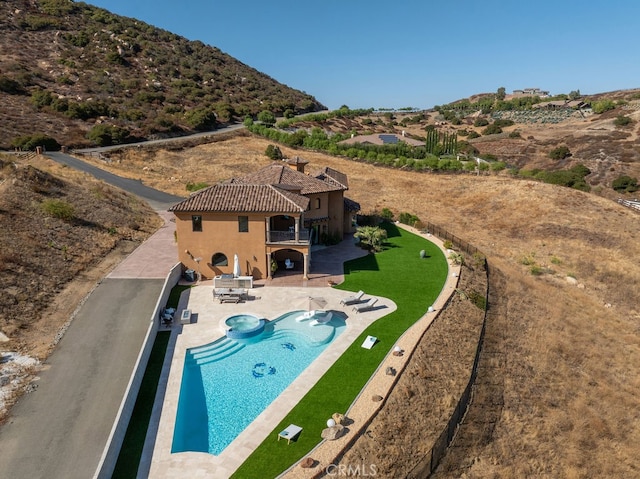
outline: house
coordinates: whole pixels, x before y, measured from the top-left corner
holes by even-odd
[[[425,146],[425,142],[406,137],[403,131],[401,136],[394,133],[384,134],[377,134],[354,136],[351,138],[339,142],[339,144],[351,145],[356,144],[386,145],[397,144],[403,142],[411,146]]]
[[[305,173],[307,161],[296,158],[273,163],[253,173],[217,184],[197,192],[169,209],[175,214],[179,258],[186,268],[197,270],[202,277],[207,278],[233,273],[235,254],[239,257],[241,274],[260,279],[271,277],[273,264],[284,271],[286,259],[307,280],[311,261],[312,246],[333,238],[342,240],[345,234],[354,232],[355,215],[360,209],[359,204],[343,196],[348,189],[347,175],[330,168],[324,168],[312,175]]]

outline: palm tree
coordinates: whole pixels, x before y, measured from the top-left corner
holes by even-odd
[[[357,228],[354,237],[359,239],[362,244],[366,245],[370,252],[378,252],[382,250],[382,246],[387,236],[387,232],[382,228],[375,226],[363,226]]]

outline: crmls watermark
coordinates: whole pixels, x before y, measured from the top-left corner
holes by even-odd
[[[331,464],[325,468],[328,476],[335,477],[372,477],[377,475],[378,471],[378,465],[362,463],[360,464],[337,464],[339,465]]]

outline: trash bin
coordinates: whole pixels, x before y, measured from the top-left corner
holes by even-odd
[[[196,278],[195,277],[195,271],[192,269],[187,269],[184,274],[185,279],[190,282],[194,282]]]

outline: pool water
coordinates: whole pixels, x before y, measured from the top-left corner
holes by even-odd
[[[292,312],[268,323],[260,335],[249,340],[239,341],[225,337],[210,344],[187,350],[184,367],[172,447],[172,452],[197,451],[218,455],[308,367],[318,356],[344,329],[344,320],[335,316],[329,323],[318,326],[311,326],[306,322],[300,323],[295,320],[302,312]]]

